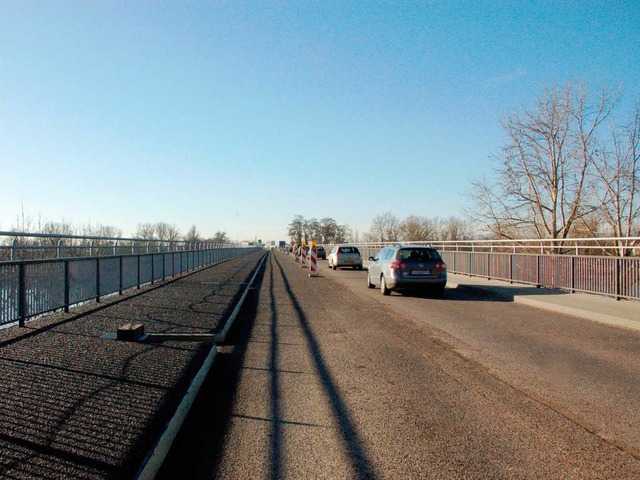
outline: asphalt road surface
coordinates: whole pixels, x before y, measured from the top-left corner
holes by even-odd
[[[398,295],[383,297],[379,291],[366,289],[366,271],[330,270],[320,261],[320,278],[310,278],[287,255],[272,253],[246,302],[201,391],[158,477],[163,478],[562,478],[640,479],[640,334],[447,288],[444,299]]]

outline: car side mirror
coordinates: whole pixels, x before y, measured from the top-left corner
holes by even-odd
[[[371,261],[375,261],[378,259],[376,258],[372,256],[371,255],[368,259]]]

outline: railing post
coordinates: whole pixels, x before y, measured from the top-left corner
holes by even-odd
[[[124,264],[123,260],[123,256],[120,256],[119,259],[119,295],[123,295],[123,264]]]
[[[139,253],[137,256],[137,288],[135,289],[139,290],[140,289],[141,279],[141,256]]]
[[[571,293],[575,293],[575,286],[576,266],[576,256],[572,256],[571,259],[571,287],[570,291]]]
[[[491,280],[490,263],[490,258],[492,254],[490,253],[485,254],[487,255],[486,269],[487,277],[490,281]]]
[[[100,304],[100,290],[101,286],[100,277],[100,256],[96,257],[96,302]]]
[[[70,296],[70,269],[69,260],[65,260],[64,263],[64,310],[67,314],[69,312]]]
[[[509,283],[512,284],[513,284],[513,254],[509,253]]]
[[[621,300],[621,283],[620,279],[621,273],[621,263],[622,261],[620,257],[615,258],[615,298],[617,301]]]
[[[166,276],[166,253],[162,253],[162,281],[164,281]]]
[[[56,255],[58,259],[62,258],[61,248],[64,240],[60,239],[57,244],[56,253]],[[45,253],[46,255],[46,252]]]
[[[17,238],[15,238],[12,240],[11,247],[11,261],[16,261],[17,259],[17,251],[16,246]]]
[[[537,281],[536,288],[540,288],[541,286],[541,277],[540,272],[541,268],[541,259],[542,259],[541,255],[537,255],[537,273],[536,278],[537,276]]]
[[[150,254],[151,258],[151,285],[153,285],[155,280],[155,265],[154,254]]]
[[[19,271],[18,294],[18,305],[19,327],[25,327],[26,313],[26,274],[25,269],[26,267],[24,263],[20,263],[18,266]]]
[[[93,256],[93,252],[94,240],[91,240],[89,248],[89,256],[91,257]]]

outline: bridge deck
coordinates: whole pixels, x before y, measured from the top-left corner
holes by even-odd
[[[216,361],[158,476],[168,478],[640,478],[640,457],[594,433],[561,411],[503,381],[489,369],[378,301],[364,301],[337,282],[308,277],[289,257],[278,253],[269,256],[225,344],[218,346]],[[101,335],[127,322],[142,321],[147,331],[206,332],[218,330],[261,257],[254,254],[183,277],[169,284],[96,311],[91,304],[82,312],[30,322],[27,329],[0,330],[0,412],[0,477],[63,478],[132,478],[151,450],[211,347],[201,343],[130,344],[100,339]]]
[[[537,478],[639,478],[640,461],[574,423],[571,419],[505,383],[482,366],[375,300],[367,303],[339,282],[309,277],[286,255],[276,254],[269,259],[257,291],[239,319],[233,336],[216,361],[216,365],[158,477],[164,478]],[[341,280],[350,272],[327,272],[324,262],[319,273]],[[360,272],[352,272],[366,292]],[[438,314],[425,309],[423,315]],[[439,300],[425,300],[427,306]]]

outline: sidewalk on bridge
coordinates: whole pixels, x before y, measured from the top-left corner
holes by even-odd
[[[565,314],[618,327],[640,330],[640,302],[632,300],[616,300],[610,297],[581,293],[571,293],[562,289],[537,288],[533,285],[517,284],[503,281],[449,273],[447,287],[452,288],[462,289],[479,294],[493,296],[505,300],[559,313]]]

